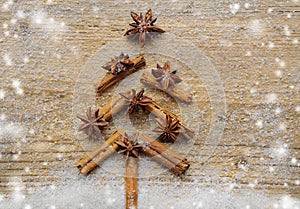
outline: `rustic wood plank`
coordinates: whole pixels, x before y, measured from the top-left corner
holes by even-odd
[[[235,15],[230,12],[229,1],[177,1],[171,5],[168,1],[161,1],[159,5],[154,6],[146,1],[101,1],[101,6],[91,2],[69,1],[53,1],[49,3],[45,0],[36,4],[31,1],[16,2],[12,10],[1,13],[0,22],[8,24],[8,28],[1,28],[0,54],[2,58],[9,52],[13,59],[14,65],[10,66],[1,59],[0,89],[4,89],[6,94],[0,106],[1,114],[7,114],[6,120],[22,126],[26,132],[26,141],[22,142],[21,137],[16,137],[21,143],[17,144],[6,138],[0,141],[1,158],[0,193],[9,194],[14,190],[7,184],[15,178],[20,178],[25,186],[39,188],[57,180],[51,169],[61,169],[75,163],[87,150],[82,147],[83,140],[78,140],[73,128],[77,123],[72,112],[73,92],[81,69],[97,50],[122,36],[131,20],[129,14],[130,9],[145,12],[147,8],[153,7],[155,15],[159,17],[157,24],[168,32],[193,43],[211,60],[223,83],[229,117],[223,116],[225,127],[222,140],[218,143],[213,153],[208,155],[213,143],[201,141],[200,137],[195,142],[195,147],[187,155],[193,165],[181,181],[188,183],[198,179],[203,180],[203,184],[209,187],[210,183],[202,179],[213,176],[224,184],[234,182],[243,185],[236,190],[249,189],[249,184],[258,181],[256,189],[266,190],[271,194],[281,194],[286,193],[299,197],[299,186],[295,183],[300,177],[300,154],[299,109],[299,74],[300,58],[299,60],[300,6],[292,1],[274,1],[270,0],[250,1],[249,10],[242,6]],[[21,8],[37,10],[44,8],[49,17],[53,17],[58,25],[62,22],[66,25],[58,31],[54,28],[33,24],[29,13],[25,19],[18,20],[14,26],[10,23],[12,16]],[[201,104],[203,108],[209,106],[209,98],[197,96],[206,92],[193,91],[194,99]],[[162,181],[172,185],[172,174],[167,173],[155,178],[144,179],[154,182]],[[13,79],[20,79],[24,92],[23,96],[17,95],[11,84]],[[201,130],[204,137],[208,135],[210,113],[207,109]],[[282,149],[284,156],[276,156],[276,149]],[[245,168],[238,165],[242,159],[247,163]],[[22,62],[25,53],[29,58],[29,63]],[[9,30],[11,36],[2,35]],[[200,162],[203,157],[209,159],[205,162]],[[12,38],[13,34],[18,34],[18,39]],[[262,120],[261,128],[256,124]],[[292,158],[296,159],[298,163],[292,163]],[[115,180],[102,176],[108,181]]]

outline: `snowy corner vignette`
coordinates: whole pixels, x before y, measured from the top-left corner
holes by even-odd
[[[226,123],[225,132],[219,145],[226,147],[225,152],[218,147],[208,164],[200,173],[193,169],[193,175],[180,180],[174,177],[166,178],[168,174],[150,182],[145,178],[140,181],[139,204],[149,208],[299,208],[299,154],[296,149],[299,138],[297,126],[300,109],[299,104],[299,63],[284,50],[287,46],[299,53],[298,35],[300,26],[291,21],[298,19],[299,1],[295,0],[277,2],[276,6],[270,1],[217,1],[209,3],[213,10],[202,2],[173,0],[172,3],[161,1],[155,1],[156,13],[160,18],[160,23],[170,30],[169,25],[174,23],[189,26],[172,32],[187,39],[191,36],[197,39],[189,39],[204,51],[210,58],[223,81],[227,98],[233,97],[237,103],[242,103],[245,97],[253,99],[252,105],[233,108],[229,106],[227,115],[217,115],[218,119]],[[112,7],[122,6],[128,11],[138,7],[141,12],[153,7],[153,3],[132,1],[116,2],[89,1],[76,4],[67,4],[59,1],[17,2],[8,0],[1,2],[1,78],[0,95],[1,109],[0,116],[1,162],[2,166],[0,208],[92,208],[96,206],[108,208],[122,208],[124,203],[124,187],[122,177],[107,178],[106,173],[101,171],[87,178],[78,175],[72,164],[81,154],[74,138],[71,144],[67,141],[77,136],[68,133],[73,131],[74,118],[70,118],[73,91],[80,66],[100,48],[99,39],[103,34],[96,24],[109,28],[110,23],[115,23],[127,16],[128,12],[117,12],[110,14]],[[189,29],[191,22],[185,22],[184,18],[192,17],[197,21],[208,19],[214,16],[219,19],[211,21],[224,32],[222,37],[215,37],[210,31],[211,27],[203,25]],[[230,56],[232,48],[248,37],[252,41],[239,47],[238,55],[225,59],[217,51],[213,52],[209,49],[211,44],[223,50]],[[224,162],[217,157],[223,153],[235,153],[230,147],[237,143],[247,147],[231,157],[233,161]],[[273,176],[274,183],[281,190],[273,195],[264,185],[267,175]],[[84,41],[88,36],[98,46],[89,50]],[[275,82],[272,87],[264,88],[272,78]],[[101,44],[109,44],[112,39],[105,37]],[[224,59],[224,68],[218,64],[217,58]],[[193,159],[196,163],[201,161],[201,156],[194,155]],[[249,19],[240,23],[235,23],[236,18],[244,18]],[[284,20],[279,23],[271,21],[277,16]],[[120,27],[125,29],[127,22],[120,22]],[[116,39],[120,35],[117,31],[111,35]],[[234,134],[234,128],[240,130],[243,134]],[[172,15],[180,13],[177,19],[172,19]],[[251,81],[244,83],[243,79],[247,79],[247,73]],[[263,16],[256,15],[250,12],[261,12]],[[240,111],[245,113],[244,118],[240,117]],[[77,35],[81,40],[71,39]],[[275,51],[274,57],[267,56]],[[274,70],[265,72],[266,67]],[[262,155],[252,158],[258,152]],[[235,39],[239,32],[243,34]],[[87,19],[95,18],[94,22]],[[198,151],[192,150],[192,154]]]

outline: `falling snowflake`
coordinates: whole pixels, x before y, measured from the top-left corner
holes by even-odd
[[[275,10],[272,8],[268,8],[267,12],[268,10],[268,13],[271,13]]]
[[[0,120],[2,120],[2,121],[6,119],[6,115],[5,114],[1,114],[0,116]]]
[[[271,94],[267,94],[266,97],[266,103],[276,103],[278,99],[278,98],[277,94],[273,93],[269,93]]]
[[[280,70],[276,70],[275,73],[276,76],[278,77],[282,77],[282,71]]]
[[[279,66],[281,67],[285,67],[285,62],[283,61],[279,61]]]
[[[262,20],[257,19],[253,19],[252,21],[251,19],[247,26],[247,28],[249,28],[252,35],[255,36],[260,36],[264,33],[265,27],[265,26]]]
[[[256,123],[256,125],[258,128],[262,128],[263,127],[263,123],[262,120],[258,120]]]
[[[284,26],[285,35],[288,36],[292,35],[291,34],[291,30],[290,32],[289,26],[285,25],[287,26]]]
[[[281,113],[281,109],[279,107],[275,109],[275,112],[276,114],[280,114]]]
[[[13,4],[14,2],[11,0],[6,1],[2,6],[2,8],[4,11],[8,11]]]
[[[17,18],[20,19],[24,19],[25,18],[25,14],[24,11],[20,10],[18,10],[16,14]]]
[[[229,5],[230,11],[232,14],[236,14],[239,10],[240,8],[240,4],[236,3],[237,4],[231,4]]]
[[[3,100],[5,97],[5,91],[2,89],[0,89],[0,100]]]
[[[280,123],[279,126],[279,130],[284,131],[286,130],[286,124],[284,123]]]
[[[12,82],[12,86],[15,90],[15,92],[19,95],[23,95],[24,94],[24,90],[20,87],[20,81],[18,80],[13,80]]]
[[[5,54],[3,58],[3,60],[4,60],[6,65],[8,66],[12,66],[13,64],[12,59],[10,55],[11,54]]]
[[[279,159],[284,158],[288,155],[288,150],[287,148],[282,146],[282,147],[273,148],[271,154],[272,157],[277,158]]]
[[[268,48],[269,47],[271,49],[275,47],[273,46],[275,46],[273,42],[269,42]]]
[[[293,40],[293,44],[298,44],[298,42],[299,42],[297,38],[296,38],[294,39]]]
[[[292,164],[296,164],[297,163],[297,159],[296,158],[292,158],[291,161]]]
[[[29,59],[26,55],[23,59],[23,61],[25,64],[29,63]]]
[[[247,10],[248,9],[250,8],[250,4],[249,3],[245,3],[244,6]]]

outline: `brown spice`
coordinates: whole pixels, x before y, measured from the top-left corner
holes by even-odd
[[[133,88],[131,91],[124,92],[119,94],[129,103],[127,111],[129,114],[133,112],[133,111],[139,107],[143,107],[151,103],[152,103],[152,99],[143,95],[144,93],[144,89],[143,89],[137,93],[136,92]]]
[[[134,64],[133,65],[127,66],[124,67],[126,68],[122,70],[115,74],[111,73],[107,74],[99,83],[96,87],[97,93],[100,94],[104,92],[105,90],[119,81],[123,79],[127,76],[137,71],[142,67],[146,65],[146,62],[144,57],[143,56],[139,56],[135,58],[130,61]]]
[[[134,65],[133,61],[130,60],[128,55],[127,55],[122,52],[119,56],[114,57],[110,62],[108,62],[101,67],[109,71],[114,75],[118,74],[123,71],[125,71],[133,67]]]
[[[180,125],[178,120],[172,118],[171,116],[167,115],[166,114],[166,119],[157,118],[156,120],[158,125],[153,131],[159,134],[160,134],[158,138],[160,141],[165,142],[175,142],[177,139],[180,133],[184,132],[184,131]]]
[[[141,151],[155,160],[168,168],[173,172],[178,175],[184,174],[190,165],[189,161],[185,158],[176,153],[155,140],[144,134],[140,135],[137,134],[132,137],[130,137],[125,133],[121,130],[117,130],[99,147],[95,151],[81,159],[76,165],[82,174],[86,175],[90,172],[117,150],[119,153],[123,153],[126,157],[125,164],[125,169],[126,177],[125,175],[126,193],[126,209],[138,208],[138,160],[139,156],[138,151]],[[138,136],[141,140],[141,144],[137,143]]]
[[[100,117],[106,120],[107,121],[111,120],[113,116],[114,115],[122,111],[126,106],[126,102],[121,95],[116,95],[112,100],[102,107],[97,110],[96,113],[97,117]]]
[[[182,81],[180,77],[176,75],[176,70],[171,70],[170,64],[171,63],[167,62],[163,65],[165,66],[159,66],[161,65],[157,64],[157,69],[152,69],[151,73],[155,78],[155,80],[159,82],[164,90],[166,90],[174,87],[175,85],[176,84],[181,82]]]
[[[92,139],[94,133],[101,135],[100,127],[102,127],[108,125],[108,122],[104,119],[103,118],[96,115],[96,112],[92,111],[91,107],[90,107],[87,109],[86,116],[78,115],[77,118],[79,118],[84,123],[80,125],[79,130],[85,132],[89,137],[89,139]]]
[[[166,115],[168,115],[172,117],[174,119],[179,121],[179,126],[185,131],[181,134],[188,140],[194,137],[194,131],[187,126],[180,117],[173,113],[169,110],[156,103],[153,99],[152,102],[146,105],[145,104],[145,109],[147,109],[150,113],[155,115],[157,117],[163,119],[165,119]]]
[[[182,119],[175,114],[173,113],[169,110],[165,108],[164,108],[149,97],[144,95],[144,89],[143,89],[137,93],[136,92],[136,91],[132,89],[131,91],[127,91],[126,93],[121,93],[120,95],[122,96],[129,102],[128,113],[130,113],[135,109],[138,107],[141,107],[147,110],[152,114],[153,114],[157,117],[163,119],[165,119],[166,115],[167,115],[171,116],[174,120],[178,120],[179,122],[179,126],[182,127],[183,132],[182,134],[186,139],[190,139],[194,136],[194,132],[186,125],[183,123]]]
[[[142,145],[138,144],[137,141],[139,135],[137,134],[134,135],[130,137],[127,133],[124,133],[122,139],[115,142],[119,147],[118,152],[119,153],[124,154],[126,157],[125,163],[126,175],[125,179],[126,189],[126,208],[129,209],[135,208],[137,209],[138,203],[138,164],[137,159],[141,158],[140,157],[138,152],[142,149]]]
[[[93,152],[89,154],[84,156],[76,165],[76,166],[80,171],[82,174],[86,175],[99,165],[117,150],[118,150],[118,145],[114,143],[122,137],[121,131],[117,130],[101,145],[94,151]]]
[[[164,89],[160,83],[151,75],[148,73],[143,73],[142,78],[141,76],[140,82],[147,86],[153,87],[157,89],[159,89],[165,92],[171,96],[179,100],[188,104],[192,102],[192,98],[191,94],[185,92],[179,88],[178,89],[175,85],[173,88]]]
[[[189,161],[185,158],[181,156],[162,144],[154,139],[144,134],[140,134],[140,140],[142,140],[145,144],[142,149],[143,152],[150,157],[153,157],[154,160],[160,163],[168,168],[173,172],[178,175],[182,175],[188,169],[190,165]]]
[[[137,209],[138,207],[138,159],[133,157],[130,157],[126,159],[125,166],[126,171],[125,172],[126,178],[125,176],[126,192],[126,209]]]
[[[162,29],[158,27],[154,26],[154,24],[158,18],[152,19],[152,11],[153,10],[149,9],[146,14],[144,19],[142,14],[141,12],[139,16],[136,12],[131,12],[131,16],[134,21],[134,23],[132,23],[128,24],[134,28],[128,30],[124,35],[129,35],[138,34],[139,32],[140,36],[139,37],[140,47],[143,47],[145,43],[146,35],[147,33],[152,32],[164,33],[165,31]]]
[[[131,137],[126,133],[125,132],[122,138],[122,139],[115,142],[119,147],[119,149],[118,153],[122,153],[125,154],[127,160],[129,157],[133,157],[140,158],[139,154],[138,153],[139,149],[141,149],[142,145],[139,145],[137,142],[138,136],[140,135],[136,134]]]

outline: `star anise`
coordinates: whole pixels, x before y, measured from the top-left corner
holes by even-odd
[[[143,95],[144,91],[144,89],[137,93],[136,92],[133,88],[130,93],[124,92],[126,93],[120,93],[120,95],[126,99],[128,102],[129,100],[129,106],[127,110],[127,111],[129,114],[133,112],[138,107],[142,107],[146,105],[147,105],[152,102],[152,99],[148,97]]]
[[[166,62],[163,67],[158,64],[157,65],[157,69],[152,69],[152,74],[155,78],[157,81],[161,83],[163,89],[167,90],[168,88],[172,88],[174,87],[176,83],[178,83],[182,81],[181,78],[176,75],[176,70],[172,71],[171,71],[169,62]]]
[[[123,71],[125,71],[134,66],[134,63],[130,60],[128,55],[122,52],[119,56],[115,56],[111,61],[103,65],[102,68],[109,71],[113,74],[115,75]]]
[[[125,133],[122,139],[118,141],[116,141],[116,144],[119,145],[119,149],[118,153],[123,153],[126,157],[127,160],[129,156],[130,157],[134,157],[140,159],[140,157],[138,153],[138,150],[142,148],[143,146],[139,144],[138,144],[137,140],[138,138],[138,134],[135,134],[135,135],[131,137],[126,133]]]
[[[160,118],[158,119],[156,119],[158,126],[153,131],[161,135],[157,138],[163,142],[175,142],[178,137],[178,135],[184,131],[180,126],[179,121],[175,119],[168,115],[166,115],[166,119],[164,120]]]
[[[89,137],[89,139],[91,139],[93,135],[93,133],[96,133],[101,134],[101,132],[99,128],[107,125],[109,123],[100,117],[96,117],[95,111],[94,113],[91,108],[90,106],[87,110],[86,115],[87,116],[78,115],[77,117],[84,123],[80,125],[79,130],[80,131],[84,131]]]
[[[154,26],[154,24],[158,18],[152,19],[152,11],[153,10],[149,9],[146,14],[144,19],[142,14],[141,12],[139,16],[137,13],[133,12],[131,12],[131,16],[134,21],[134,23],[130,23],[129,25],[133,27],[135,27],[134,28],[127,30],[125,34],[123,35],[130,35],[140,33],[139,39],[140,45],[140,47],[143,47],[145,43],[146,35],[149,32],[157,32],[162,33],[166,32],[162,29],[158,27]]]

